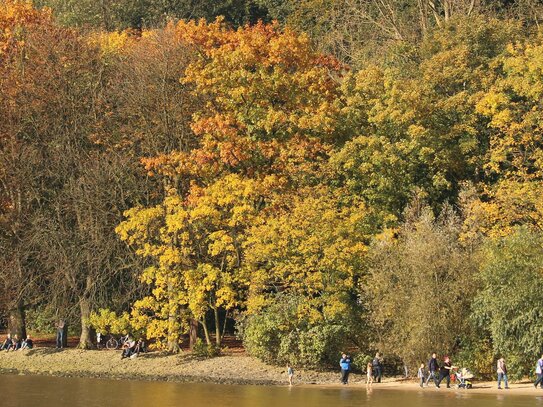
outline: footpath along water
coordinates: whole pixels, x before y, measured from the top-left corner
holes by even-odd
[[[543,393],[536,393],[532,396],[503,394],[497,395],[468,393],[470,391],[456,391],[434,392],[380,389],[376,386],[370,391],[358,386],[331,388],[295,386],[291,388],[276,386],[254,386],[131,381],[35,376],[0,375],[0,407],[99,407],[109,406],[122,407],[150,407],[154,406],[167,407],[201,407],[205,406],[222,407],[287,407],[292,406],[333,407],[361,406],[384,407],[492,407],[496,406],[513,407],[543,406]]]

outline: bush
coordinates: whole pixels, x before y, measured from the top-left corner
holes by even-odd
[[[218,356],[220,353],[220,348],[217,347],[211,344],[209,345],[204,342],[201,338],[197,338],[192,349],[192,354],[197,357],[204,358],[209,358]]]
[[[321,320],[316,323],[309,321],[308,317],[301,317],[296,313],[300,299],[296,297],[279,295],[276,302],[265,309],[259,314],[249,316],[238,322],[238,334],[242,337],[246,350],[253,356],[270,363],[282,364],[289,363],[297,366],[314,368],[328,366],[336,366],[338,362],[342,351],[347,348],[349,337],[348,323],[344,321],[329,321]]]

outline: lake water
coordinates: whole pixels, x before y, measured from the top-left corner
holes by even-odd
[[[335,407],[358,406],[387,407],[488,407],[495,406],[514,407],[543,406],[543,392],[529,396],[475,394],[465,390],[439,392],[381,389],[375,387],[370,393],[363,387],[353,386],[341,388],[297,387],[232,386],[228,385],[125,381],[74,378],[61,378],[38,376],[18,376],[2,375],[0,379],[0,407],[178,407],[224,407],[228,406],[245,407],[285,407],[294,406]]]

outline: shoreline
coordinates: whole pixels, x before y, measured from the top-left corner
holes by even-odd
[[[155,381],[185,383],[208,383],[230,385],[252,385],[289,387],[285,368],[268,365],[254,358],[244,355],[225,355],[210,359],[197,359],[188,354],[172,355],[154,352],[141,355],[137,358],[121,360],[119,351],[36,348],[32,350],[19,352],[0,352],[0,374],[87,378],[111,380]],[[443,383],[439,390],[432,385],[421,389],[416,379],[385,378],[383,382],[367,386],[365,382],[365,375],[351,374],[349,385],[345,386],[339,383],[339,372],[321,372],[302,369],[295,370],[294,387],[315,388],[345,388],[368,391],[385,390],[396,390],[443,393],[510,395],[543,397],[543,389],[535,389],[531,381],[511,382],[510,389],[497,390],[497,382],[480,381],[474,380],[474,387],[470,389],[456,389],[453,384],[448,390]]]

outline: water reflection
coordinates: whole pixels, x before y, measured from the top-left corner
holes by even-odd
[[[543,397],[535,396],[483,395],[463,391],[401,390],[381,389],[376,385],[326,388],[295,386],[291,387],[229,386],[206,384],[193,384],[82,379],[76,378],[58,378],[34,376],[0,376],[0,406],[5,407],[111,407],[198,407],[202,406],[223,407],[229,406],[244,407],[287,407],[291,406],[336,407],[367,406],[378,407],[492,407],[501,405],[509,407],[525,407],[537,405],[543,406]]]

